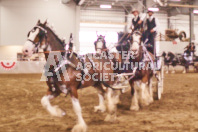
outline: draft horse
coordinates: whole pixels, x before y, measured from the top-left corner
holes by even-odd
[[[39,48],[42,48],[45,54],[45,58],[47,62],[45,68],[46,81],[48,88],[46,95],[42,97],[41,102],[42,105],[51,115],[61,117],[65,115],[66,113],[58,107],[51,105],[50,100],[58,96],[62,93],[66,95],[70,94],[71,96],[74,112],[76,113],[78,120],[77,124],[73,127],[72,131],[87,131],[87,126],[82,116],[80,103],[78,98],[78,94],[77,90],[90,86],[93,86],[98,89],[99,93],[99,106],[95,108],[101,110],[106,110],[103,98],[105,91],[102,86],[102,84],[109,86],[113,85],[114,81],[109,78],[111,78],[110,73],[113,73],[113,70],[110,69],[111,63],[108,58],[101,58],[97,59],[93,57],[92,59],[89,54],[88,54],[83,57],[77,56],[79,55],[70,50],[65,50],[65,45],[53,31],[54,30],[50,29],[46,22],[42,24],[39,20],[36,26],[28,33],[27,40],[23,48],[23,54],[26,56],[30,56],[35,53],[37,53]],[[111,99],[108,104],[108,108],[109,112],[106,118],[107,121],[112,120],[111,115],[114,115],[115,111],[111,108],[116,102],[116,98],[113,103]],[[78,64],[84,64],[87,62],[93,66],[90,69],[89,65],[82,65],[82,69],[77,69]],[[100,80],[102,73],[107,73],[109,74],[105,77],[109,80]],[[89,79],[88,75],[92,75],[96,73],[95,79]],[[107,62],[110,62],[106,64],[107,69],[102,66]],[[95,63],[99,63],[102,64],[96,67]],[[108,93],[109,98],[113,97],[109,94]],[[55,64],[51,63],[54,59]],[[85,78],[79,78],[84,77]]]
[[[124,59],[121,60],[124,66],[126,62],[127,63],[131,64],[140,63],[138,64],[144,63],[145,65],[146,66],[142,67],[139,65],[136,67],[127,69],[122,71],[123,72],[118,72],[119,68],[116,72],[122,74],[125,72],[124,75],[128,73],[130,75],[128,80],[130,84],[131,87],[132,101],[131,105],[130,110],[135,110],[135,111],[139,110],[140,106],[139,107],[139,103],[141,106],[148,105],[153,102],[152,80],[153,74],[154,74],[152,68],[154,68],[154,66],[149,68],[148,67],[149,64],[153,65],[152,61],[154,61],[153,55],[144,49],[144,46],[142,45],[141,38],[141,33],[139,32],[135,32],[132,34],[128,34],[124,36],[123,37],[124,33],[119,33],[119,39],[120,39],[119,43],[116,47],[117,50],[122,52],[124,51],[128,51],[128,56],[131,52],[134,53],[134,57],[132,58],[128,57],[128,60]],[[134,82],[136,82],[137,83],[139,87],[135,88],[134,86]],[[102,49],[102,51],[108,51],[108,49]],[[130,73],[134,73],[133,74],[131,77]],[[148,85],[148,89],[147,87]]]

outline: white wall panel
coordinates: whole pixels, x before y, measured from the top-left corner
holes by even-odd
[[[95,52],[94,45],[94,41],[96,41],[97,37],[96,32],[98,32],[98,34],[106,35],[107,46],[109,46],[117,41],[117,32],[124,31],[125,23],[125,14],[123,10],[123,12],[113,11],[105,11],[87,10],[81,10],[81,14],[80,35],[80,50],[81,54],[89,53],[93,53]]]
[[[125,21],[124,17],[125,13],[123,12],[108,11],[104,11],[88,10],[81,10],[81,21],[90,21],[94,22],[92,21],[97,22],[113,22],[124,23],[124,19]]]
[[[70,32],[73,32],[75,35],[75,11],[76,13],[75,7],[76,7],[74,3],[72,3],[68,5],[61,4],[59,0],[51,0],[47,1],[41,0],[2,0],[1,3],[1,21],[0,19],[1,25],[1,45],[23,45],[26,39],[27,34],[30,29],[35,25],[39,18],[40,19],[44,22],[47,18],[52,24],[53,22],[56,29],[57,29],[57,33],[62,37],[66,36],[67,40],[68,40]]]

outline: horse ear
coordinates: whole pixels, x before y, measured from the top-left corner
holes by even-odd
[[[37,23],[38,26],[41,22],[40,21],[40,18]]]
[[[70,37],[71,39],[73,35],[71,34],[73,33],[70,33]]]
[[[46,26],[46,25],[48,21],[49,20],[46,20],[43,25]]]

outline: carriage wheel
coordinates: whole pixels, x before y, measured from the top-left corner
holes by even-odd
[[[155,101],[156,100],[160,100],[161,99],[161,95],[163,92],[163,87],[164,83],[163,85],[164,75],[164,70],[163,63],[162,63],[160,71],[158,71],[158,74],[157,72],[159,80],[156,79],[156,83],[155,81],[154,85],[155,83],[154,88],[154,95],[153,93],[154,96]]]
[[[161,91],[163,94],[164,90],[164,66],[162,64],[161,69]]]
[[[159,76],[160,79],[157,83],[157,100],[160,100],[161,99],[161,95],[163,90],[161,89],[163,89],[162,86],[163,85],[162,82],[161,78],[162,80],[161,76],[161,72],[160,71]]]
[[[154,83],[153,81],[153,96],[154,100],[160,100],[161,98],[162,90],[161,85],[162,87],[161,79],[161,75],[159,74],[161,74],[159,70],[158,72],[158,76],[160,80],[158,81],[156,78]]]

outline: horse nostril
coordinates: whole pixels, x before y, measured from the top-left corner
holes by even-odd
[[[25,50],[25,52],[28,52],[28,50]]]

